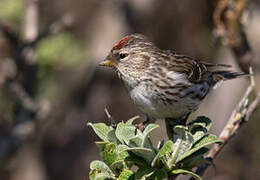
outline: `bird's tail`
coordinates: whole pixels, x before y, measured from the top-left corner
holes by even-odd
[[[215,71],[212,73],[211,84],[214,90],[215,89],[216,89],[223,81],[228,80],[244,77],[252,75],[244,72],[240,72],[224,71]]]

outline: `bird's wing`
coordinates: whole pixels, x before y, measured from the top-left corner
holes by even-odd
[[[174,71],[185,74],[190,82],[195,83],[199,83],[205,80],[210,74],[216,70],[221,67],[226,67],[224,68],[231,67],[230,65],[222,64],[216,64],[212,63],[202,62],[190,57],[176,53],[172,52],[171,51],[169,60],[170,62],[168,65],[168,70],[170,71]]]

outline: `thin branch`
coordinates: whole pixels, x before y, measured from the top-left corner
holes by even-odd
[[[211,160],[215,159],[218,154],[220,153],[223,148],[238,132],[245,123],[249,120],[253,113],[256,109],[257,108],[260,101],[260,93],[259,91],[256,97],[250,104],[249,106],[248,101],[249,96],[253,93],[254,85],[255,87],[253,76],[251,78],[251,83],[249,87],[247,89],[244,95],[233,112],[232,113],[229,120],[219,136],[219,137],[223,142],[223,144],[215,144],[210,150],[206,158],[210,160]],[[202,177],[209,165],[208,164],[204,164],[197,169],[196,173]]]
[[[221,37],[224,41],[229,46],[235,57],[241,69],[246,72],[250,72],[251,76],[250,78],[251,82],[244,95],[232,113],[229,120],[224,128],[221,133],[219,137],[223,142],[223,144],[217,144],[212,147],[209,152],[206,158],[213,161],[216,156],[220,153],[223,148],[234,136],[240,129],[244,123],[248,121],[258,105],[260,100],[260,91],[257,96],[249,106],[248,102],[248,98],[252,93],[255,87],[255,83],[252,74],[252,69],[250,66],[253,60],[253,54],[242,25],[241,20],[242,15],[246,7],[247,0],[219,0],[213,15],[213,19],[215,24],[215,28],[214,32],[216,37]],[[196,173],[202,176],[205,172],[209,165],[205,164],[198,167]]]
[[[31,46],[35,46],[39,41],[53,34],[55,34],[72,26],[72,25],[74,21],[73,16],[69,14],[65,14],[60,20],[56,21],[45,29],[44,31],[40,32],[38,36],[33,41],[25,43],[24,46],[25,47]]]
[[[7,85],[10,91],[17,100],[18,103],[21,104],[22,107],[29,111],[33,113],[36,113],[38,108],[38,106],[35,102],[30,96],[24,89],[22,85],[17,82],[13,81],[14,82],[9,82],[8,85]]]

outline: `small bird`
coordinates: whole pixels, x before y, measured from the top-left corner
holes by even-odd
[[[211,89],[214,89],[217,85],[226,80],[233,79],[246,75],[244,72],[234,72],[227,70],[220,70],[231,67],[230,65],[209,63],[196,60],[196,59],[168,50],[162,50],[157,47],[143,35],[139,34],[133,34],[124,37],[115,44],[110,52],[103,62],[100,63],[100,65],[114,68],[118,75],[123,81],[127,88],[131,98],[136,105],[146,114],[153,119],[169,119],[174,120],[182,119],[185,125],[188,115],[197,109]]]

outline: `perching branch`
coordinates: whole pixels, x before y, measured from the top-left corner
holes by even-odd
[[[214,160],[219,153],[220,153],[223,148],[238,132],[245,123],[249,120],[253,113],[256,109],[257,108],[260,101],[260,93],[259,91],[255,99],[249,104],[248,101],[249,96],[253,93],[254,87],[255,85],[254,80],[252,75],[251,77],[251,82],[244,95],[241,99],[237,106],[232,113],[226,125],[219,136],[219,139],[223,141],[223,144],[215,144],[210,150],[206,158],[210,160]],[[202,176],[205,172],[209,165],[208,164],[204,164],[197,169],[196,173]]]
[[[218,155],[223,148],[249,119],[258,106],[260,99],[260,91],[254,100],[249,104],[248,100],[249,96],[254,92],[255,83],[253,77],[252,69],[250,66],[253,60],[253,55],[241,22],[241,17],[244,11],[247,1],[248,0],[219,0],[213,16],[215,25],[215,35],[222,38],[228,45],[232,51],[241,69],[246,72],[250,72],[251,76],[250,78],[251,82],[247,90],[235,109],[232,113],[229,120],[224,128],[221,133],[219,137],[223,142],[223,144],[218,144],[213,146],[210,150],[206,158],[212,161]],[[209,165],[205,164],[199,167],[198,166],[196,173],[202,176],[205,172]]]

